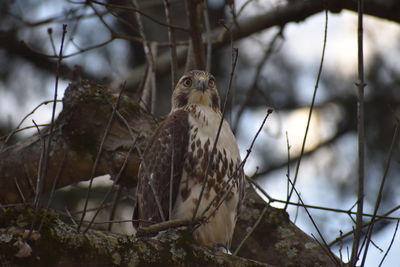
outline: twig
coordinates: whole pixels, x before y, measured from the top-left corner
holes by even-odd
[[[91,172],[89,185],[87,191],[85,200],[84,207],[79,223],[78,228],[79,232],[84,218],[85,217],[90,195],[91,190],[97,167],[99,163],[105,141],[111,129],[112,123],[114,119],[119,102],[121,94],[119,94],[116,105],[113,109],[107,124],[103,135],[101,141],[98,152],[97,152],[96,156]],[[124,87],[124,85],[121,90],[121,92]]]
[[[26,200],[24,195],[20,187],[16,177],[14,177],[14,182],[17,188],[17,189],[22,201],[23,201],[24,205],[26,202]]]
[[[99,208],[96,211],[89,223],[87,227],[83,232],[84,233],[86,233],[90,228],[99,213],[102,209],[108,198],[116,186],[122,173],[125,169],[128,162],[128,159],[132,151],[136,146],[136,142],[134,142],[132,146],[130,148],[127,154],[123,164],[120,169],[119,172],[115,178],[115,179],[112,186],[111,187],[107,192],[104,197],[101,203]]]
[[[43,167],[42,171],[42,175],[40,183],[43,183],[45,178],[47,174],[47,167],[49,163],[50,152],[51,148],[51,143],[54,129],[54,125],[56,109],[58,93],[58,86],[60,71],[60,67],[63,57],[63,52],[64,42],[67,31],[67,25],[63,23],[62,30],[62,36],[60,48],[58,58],[56,72],[54,93],[52,111],[49,135],[47,139],[47,144],[45,147],[45,154]],[[38,194],[40,199],[41,190],[43,185],[40,185]]]
[[[170,172],[169,191],[169,205],[168,216],[168,220],[171,220],[172,218],[173,204],[173,191],[174,167],[175,161],[174,163],[175,155],[175,150],[174,139],[175,137],[174,132],[174,128],[172,128],[172,132],[171,143],[170,145],[172,149],[171,156],[171,168]]]
[[[388,248],[385,253],[379,265],[379,267],[382,266],[383,263],[391,248],[394,242],[397,232],[399,225],[400,220],[398,220],[396,224],[395,230],[390,243]]]
[[[71,214],[68,208],[66,206],[65,208],[66,212],[69,216],[70,219],[75,226],[78,227],[78,224],[77,223]]]
[[[174,30],[171,26],[168,26],[168,35],[170,43],[171,62],[171,81],[172,87],[171,85],[171,90],[174,90],[175,85],[177,81],[178,75],[177,77],[178,64],[177,60],[176,43],[175,35]],[[167,24],[170,25],[172,24],[172,19],[170,9],[170,1],[168,0],[163,0],[164,4],[165,13]]]
[[[260,223],[261,221],[264,217],[270,206],[268,205],[266,205],[258,218],[252,227],[247,233],[245,237],[243,238],[238,246],[235,250],[233,254],[233,255],[237,255],[240,250],[244,244],[253,233]]]
[[[268,47],[268,50],[266,50],[262,58],[256,68],[256,72],[251,86],[249,86],[249,90],[244,101],[243,102],[240,106],[237,113],[235,120],[233,124],[233,132],[236,132],[238,126],[241,118],[245,109],[249,104],[258,88],[257,83],[261,75],[262,71],[263,68],[270,57],[275,47],[275,45],[280,36],[281,37],[282,37],[284,26],[282,26],[278,32],[272,39]]]
[[[367,255],[369,244],[372,234],[375,221],[376,217],[382,198],[383,190],[392,159],[393,153],[394,148],[397,143],[399,134],[399,128],[400,126],[398,121],[395,130],[390,147],[388,157],[386,162],[384,171],[383,176],[381,180],[380,187],[378,193],[377,198],[375,202],[374,213],[373,211],[374,216],[371,218],[371,222],[368,228],[366,236],[366,244],[364,250],[364,254],[362,260],[361,266],[364,266]]]
[[[203,4],[203,13],[204,21],[206,32],[206,41],[207,45],[206,58],[206,71],[210,72],[211,70],[211,64],[212,48],[211,29],[210,23],[209,21],[209,17],[207,1],[204,1]]]
[[[175,228],[183,226],[188,226],[194,223],[198,224],[202,221],[198,220],[194,222],[190,220],[182,219],[177,219],[179,220],[174,220],[153,224],[147,227],[142,227],[138,228],[136,235],[137,237],[150,236],[154,235],[161,231],[172,228]]]
[[[58,54],[57,53],[56,48],[54,42],[54,40],[52,34],[52,29],[51,27],[47,29],[47,33],[48,33],[51,45],[51,46],[53,50],[54,55]]]
[[[41,219],[40,226],[39,224],[38,231],[40,232],[47,215],[47,211],[48,211],[54,199],[54,193],[60,177],[65,165],[65,164],[67,153],[65,152],[62,159],[61,163],[53,182],[51,192],[50,190],[50,195],[46,206],[44,215]]]
[[[125,82],[122,86],[117,99],[115,105],[112,106],[112,113],[102,140],[98,154],[97,154],[95,163],[93,167],[89,186],[86,197],[84,211],[82,214],[81,219],[79,223],[78,232],[84,217],[86,213],[85,211],[87,207],[90,191],[91,189],[95,171],[97,166],[97,162],[99,161],[102,150],[103,145],[107,136],[109,132],[117,110],[118,109],[122,94],[125,88]],[[117,183],[122,172],[125,168],[128,159],[133,148],[137,144],[134,142],[132,147],[129,150],[120,171],[114,181],[113,185],[107,193],[104,198],[99,209],[95,213],[86,229],[85,228],[84,233],[85,233],[90,229],[91,225],[95,219],[113,189],[116,183]]]
[[[399,220],[400,218],[398,217],[389,217],[388,215],[400,209],[400,205],[391,209],[382,215],[378,215],[375,217],[379,218],[375,221],[375,223],[380,220],[384,219]],[[354,229],[342,235],[341,238],[350,236],[350,235],[354,234]],[[336,239],[332,241],[327,245],[331,246],[335,244],[339,241],[339,238],[336,238]],[[364,223],[362,227],[367,227],[370,223],[369,221],[368,223]],[[371,217],[374,215],[370,214],[365,214],[364,212],[363,216],[367,216]]]
[[[310,107],[309,112],[306,128],[304,136],[300,154],[299,159],[296,166],[295,174],[293,182],[293,186],[289,194],[288,200],[289,198],[289,201],[291,197],[294,189],[294,187],[297,181],[299,170],[302,158],[304,153],[306,141],[308,133],[312,115],[313,110],[320,79],[322,72],[323,65],[325,54],[327,40],[328,18],[328,11],[329,10],[325,9],[325,23],[324,36],[322,52],[321,59],[318,72],[312,99]]]
[[[290,177],[290,147],[291,149],[289,142],[288,133],[286,130],[286,134],[287,152],[287,176],[285,177]],[[288,209],[287,208],[287,206],[290,200],[289,197],[289,192],[290,184],[288,180],[287,181],[287,203],[285,205],[284,210]]]
[[[143,167],[146,174],[145,176],[147,180],[148,185],[149,185],[155,200],[160,216],[162,221],[166,221],[166,217],[163,211],[162,207],[161,202],[157,193],[154,186],[153,179],[152,175],[151,175],[149,170],[144,159],[143,153],[141,151],[139,147],[136,147],[136,150],[141,160],[141,167]]]
[[[43,177],[43,162],[45,157],[46,149],[46,144],[44,139],[41,133],[34,120],[32,120],[33,124],[36,126],[41,144],[41,150],[38,167],[35,193],[34,204],[34,210],[35,210],[33,219],[31,223],[30,230],[28,236],[29,239],[33,231],[34,226],[35,226],[38,214],[38,209],[41,193],[41,186]]]
[[[309,218],[317,232],[319,236],[323,242],[325,246],[326,250],[328,250],[328,255],[332,261],[335,265],[340,267],[341,265],[338,261],[335,256],[329,248],[329,247],[325,240],[316,223],[312,217],[306,206],[303,206]],[[294,183],[291,181],[290,177],[287,177],[292,186],[292,188],[298,197],[300,202],[304,205],[304,203],[300,195],[295,187]]]
[[[252,151],[252,149],[259,134],[263,128],[267,119],[272,112],[273,111],[272,109],[268,109],[265,117],[251,143],[248,149],[247,148],[247,153],[245,157],[237,167],[234,171],[232,175],[228,180],[225,185],[221,190],[221,192],[225,191],[223,196],[212,212],[207,216],[206,221],[215,213],[226,198],[233,187],[233,183],[230,185],[231,180],[235,178],[239,175],[241,175],[240,172],[242,169],[247,160],[247,159]],[[219,194],[217,194],[212,200],[210,203],[202,213],[201,217],[205,216],[205,215],[219,196]]]
[[[115,217],[116,212],[118,203],[121,195],[122,190],[122,186],[120,185],[119,185],[117,191],[117,192],[114,197],[113,203],[112,204],[110,213],[109,218],[110,223],[109,223],[108,227],[108,231],[111,232],[112,228],[113,221]]]
[[[136,4],[132,7],[129,6],[112,4],[104,3],[94,0],[90,0],[90,2],[103,6],[111,8],[120,9],[128,11],[133,11],[146,18],[160,25],[167,27],[169,27],[186,32],[188,32],[188,29],[178,26],[174,25],[170,25],[162,22],[154,18],[154,16],[151,16],[143,12],[139,9],[138,9]],[[86,4],[86,2],[82,2],[82,4]]]
[[[341,213],[351,215],[357,214],[358,213],[350,210],[339,209],[314,205],[304,204],[296,202],[287,202],[287,200],[282,200],[271,197],[255,180],[247,176],[245,176],[246,180],[251,184],[255,186],[257,190],[259,190],[263,196],[265,196],[268,200],[268,204],[275,202],[286,204],[287,203],[294,206],[303,207],[327,211]],[[399,217],[387,216],[390,214],[400,209],[400,205],[398,205],[385,213],[382,215],[376,215],[376,218],[378,218],[378,220],[384,219],[391,220],[399,220],[400,218]],[[375,215],[367,213],[363,213],[363,216],[369,217],[373,217]],[[338,238],[331,243],[328,245],[330,246],[334,245],[338,240]],[[347,236],[351,234],[351,232],[349,232],[345,234],[344,233],[343,237]],[[367,223],[362,226],[365,227],[369,225],[369,223]]]
[[[233,51],[236,52],[233,56],[234,57],[233,59],[231,72],[230,77],[228,88],[224,102],[221,115],[221,119],[218,128],[211,152],[208,159],[202,186],[196,206],[193,214],[192,221],[195,221],[196,216],[202,199],[203,195],[208,179],[208,175],[214,158],[214,154],[216,150],[217,143],[219,138],[222,127],[222,125],[224,121],[224,117],[226,109],[226,105],[228,98],[229,93],[231,90],[234,73],[236,67],[238,55],[238,50],[237,48]]]
[[[9,140],[16,132],[20,131],[19,127],[20,127],[25,120],[31,115],[40,107],[43,105],[47,105],[49,103],[53,102],[54,100],[46,100],[48,101],[44,101],[38,105],[20,121],[18,125],[7,135],[5,140],[3,144],[2,145],[2,149],[1,147],[0,152],[2,152],[5,146],[5,145]],[[62,100],[56,100],[58,102],[62,102]],[[32,128],[36,126],[34,126],[29,127]],[[26,127],[27,128],[22,128],[24,129],[28,128]],[[3,137],[0,138],[1,140]],[[42,125],[37,125],[40,126]],[[47,124],[46,125],[47,127]]]
[[[363,0],[358,0],[358,80],[356,85],[358,90],[357,120],[358,136],[358,168],[357,201],[357,206],[356,227],[351,256],[350,261],[351,266],[355,266],[358,260],[359,246],[361,234],[363,219],[362,212],[363,214],[364,194],[364,150],[365,146],[364,125],[364,89],[365,85],[364,80],[364,72],[363,49]]]
[[[138,27],[138,30],[143,41],[143,46],[146,59],[148,66],[148,71],[142,95],[142,100],[149,102],[145,102],[151,113],[154,114],[156,95],[156,81],[155,77],[156,69],[156,62],[155,57],[157,46],[153,44],[148,41],[145,33],[141,17],[139,13],[135,13],[135,15]],[[138,5],[137,0],[132,0],[132,5],[133,3],[134,8],[138,9]],[[147,94],[150,96],[145,99],[143,95],[145,95]]]

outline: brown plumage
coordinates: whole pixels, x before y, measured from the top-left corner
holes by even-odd
[[[239,166],[241,161],[235,138],[227,122],[223,122],[212,163],[208,163],[217,134],[218,127],[221,121],[220,100],[216,86],[215,78],[207,72],[195,70],[187,73],[179,80],[172,96],[172,108],[170,114],[160,125],[149,140],[147,147],[144,153],[138,176],[139,180],[137,189],[138,207],[138,216],[143,226],[172,219],[191,219],[195,209],[205,177],[208,164],[209,166],[208,177],[204,192],[198,209],[197,216],[203,215],[210,216],[210,219],[195,230],[194,235],[195,239],[205,246],[222,246],[229,248],[236,220],[238,207],[243,196],[243,171]]]

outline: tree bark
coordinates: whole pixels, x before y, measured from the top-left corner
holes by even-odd
[[[29,238],[29,230],[25,228],[33,220],[33,210],[29,208],[20,208],[18,209],[9,209],[5,212],[0,214],[0,261],[3,266],[66,266],[70,267],[79,266],[197,266],[211,266],[264,267],[273,266],[219,252],[218,253],[196,244],[188,231],[184,228],[171,229],[161,232],[156,236],[150,238],[118,235],[91,230],[84,234],[77,232],[75,228],[62,222],[56,215],[49,213],[41,213],[36,220],[44,222],[40,233],[34,231]],[[10,224],[14,227],[9,228]]]

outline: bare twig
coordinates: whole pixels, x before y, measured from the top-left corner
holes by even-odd
[[[233,57],[232,68],[231,70],[229,83],[224,102],[222,109],[221,118],[218,128],[213,146],[211,152],[209,156],[205,173],[202,186],[196,206],[193,214],[192,221],[195,221],[196,216],[203,196],[204,190],[206,186],[208,179],[208,175],[214,158],[214,154],[216,150],[217,143],[219,138],[222,127],[223,121],[224,123],[224,118],[228,96],[231,90],[235,70],[237,62],[238,54],[238,50],[237,48],[233,50]]]
[[[291,197],[294,189],[294,187],[297,181],[299,170],[301,162],[304,152],[306,142],[309,128],[315,101],[320,79],[322,72],[323,65],[327,40],[328,20],[328,10],[325,10],[325,23],[324,36],[322,52],[321,59],[318,72],[312,99],[310,107],[309,112],[306,128],[304,136],[300,154],[299,159],[296,166],[295,175],[293,181],[293,186],[289,194],[288,200],[289,198],[289,201]]]
[[[258,88],[257,85],[258,82],[262,72],[262,70],[268,60],[274,51],[275,45],[278,39],[283,37],[282,36],[284,27],[283,25],[280,29],[272,39],[270,43],[269,44],[268,48],[264,53],[263,57],[260,61],[256,68],[255,78],[254,76],[253,82],[250,86],[245,99],[239,108],[234,122],[232,128],[233,128],[233,132],[236,132],[238,126],[242,115],[245,109],[250,103],[250,101],[256,96],[254,95]]]
[[[378,221],[383,219],[398,220],[400,219],[399,217],[395,217],[387,216],[390,214],[400,209],[400,205],[397,206],[393,208],[381,215],[376,215],[377,219],[376,219],[375,223]],[[343,237],[347,237],[354,234],[354,228],[353,226],[353,230],[350,231],[342,235],[341,238]],[[337,238],[328,244],[331,246],[335,244],[339,241],[339,238]],[[370,222],[366,222],[368,223],[364,223],[362,227],[364,228],[368,226],[369,226]],[[364,212],[363,216],[367,216],[371,217],[374,215],[370,214],[365,214]]]
[[[397,144],[399,133],[399,128],[400,126],[398,121],[395,130],[390,147],[388,157],[386,162],[384,171],[383,176],[381,180],[380,186],[376,201],[375,202],[374,213],[373,211],[374,216],[371,219],[371,221],[366,234],[366,244],[364,250],[364,254],[362,260],[361,266],[364,266],[367,255],[369,243],[371,239],[372,234],[375,221],[382,198],[383,190],[386,180],[387,176],[390,166],[393,154],[393,150],[396,144]]]
[[[253,233],[258,226],[261,222],[264,217],[270,206],[268,205],[266,205],[258,218],[250,230],[247,232],[246,236],[242,239],[240,243],[235,250],[233,254],[233,255],[237,255],[240,250],[244,244]]]
[[[151,114],[154,114],[156,95],[156,80],[155,76],[156,70],[156,62],[155,58],[157,46],[149,42],[148,41],[144,29],[141,17],[139,13],[135,13],[137,24],[138,26],[138,30],[143,41],[143,46],[148,66],[148,70],[146,79],[144,87],[142,94],[142,100],[145,101],[146,107],[150,110]],[[132,3],[135,9],[138,9],[138,5],[137,0],[132,0]],[[144,97],[147,93],[148,97]]]
[[[54,55],[57,55],[56,46],[55,48],[54,40],[52,34],[53,30],[52,32],[52,28],[48,28],[47,33],[48,33],[51,45],[51,46],[53,50]]]
[[[100,207],[95,213],[87,227],[84,231],[84,233],[88,231],[90,228],[96,217],[111,193],[119,179],[119,178],[127,163],[127,161],[133,148],[136,146],[136,142],[137,138],[136,139],[132,146],[129,150],[118,174],[114,180],[113,184],[109,191],[106,194],[100,206]],[[99,150],[96,160],[98,160],[100,157],[102,150],[103,144],[109,132],[120,102],[122,94],[125,88],[125,82],[122,86],[117,99],[115,105],[112,105],[112,114],[107,126],[106,130],[103,136],[102,143]],[[86,210],[90,191],[93,179],[93,177],[91,177],[91,178],[85,202],[85,206],[84,210]],[[81,225],[86,212],[83,212],[81,218],[79,225],[78,230]],[[94,176],[95,166],[94,166],[92,170],[92,176]],[[96,162],[95,160],[95,164],[96,166]]]
[[[44,101],[38,105],[20,121],[18,125],[7,135],[5,140],[1,147],[0,152],[2,152],[5,147],[5,145],[14,134],[21,130],[20,127],[25,120],[31,115],[40,107],[43,105],[47,105],[49,103],[53,102],[54,100],[47,100],[45,101]],[[56,100],[58,102],[62,102],[62,100]],[[36,126],[34,126],[29,127],[32,128]],[[1,140],[3,137],[0,138]],[[42,126],[40,125],[39,125],[37,126]],[[24,129],[26,129],[25,127]]]
[[[207,1],[204,1],[203,4],[203,13],[204,21],[206,32],[206,41],[207,45],[206,58],[206,71],[210,72],[211,70],[211,64],[212,48],[211,29],[210,23],[209,20],[208,8]]]
[[[41,144],[41,150],[38,167],[37,174],[34,203],[34,211],[35,209],[33,220],[32,220],[28,237],[30,237],[36,223],[38,212],[39,203],[41,194],[41,188],[43,176],[43,168],[44,164],[43,164],[45,156],[46,150],[46,144],[42,134],[39,128],[34,120],[32,120],[33,123],[36,127],[39,137]]]
[[[288,132],[286,130],[286,134],[287,152],[287,177],[290,177],[290,145],[288,136]],[[288,209],[287,208],[287,206],[290,200],[289,197],[289,192],[290,184],[288,180],[287,181],[287,203],[285,205],[284,210]]]
[[[363,214],[364,194],[364,150],[365,146],[364,131],[364,89],[365,85],[364,80],[364,72],[363,49],[363,0],[358,0],[358,80],[356,85],[358,90],[357,115],[358,141],[358,174],[357,197],[357,207],[356,226],[350,261],[351,266],[355,266],[358,260],[359,246],[361,235],[363,219],[362,212]]]
[[[111,8],[120,9],[128,11],[133,11],[138,14],[160,25],[167,27],[169,27],[186,32],[188,32],[188,29],[174,25],[170,25],[162,22],[154,18],[154,16],[147,15],[147,14],[141,11],[135,3],[133,7],[122,5],[110,4],[101,2],[94,0],[90,0],[90,2],[103,6]],[[86,4],[86,2],[82,2],[82,4]]]
[[[14,182],[17,188],[19,194],[23,203],[26,203],[26,200],[24,195],[22,191],[16,178],[15,176],[14,178]]]
[[[123,186],[119,185],[112,204],[111,209],[109,216],[109,220],[110,222],[108,226],[108,231],[110,231],[111,233],[112,227],[112,226],[115,216],[117,208],[118,203],[121,196],[122,188],[122,187]]]
[[[128,162],[128,159],[132,151],[136,146],[136,142],[134,142],[132,146],[130,148],[125,158],[124,162],[119,171],[113,182],[113,184],[107,192],[104,197],[101,203],[99,208],[96,211],[92,218],[88,224],[86,229],[82,232],[85,233],[90,229],[90,228],[100,211],[101,210],[102,210],[107,200],[115,188],[123,171],[124,171]]]
[[[324,246],[321,245],[322,249],[327,252],[329,257],[335,265],[341,267],[341,264],[331,250],[330,250],[328,245],[325,240],[316,223],[308,210],[306,206],[304,206],[304,203],[301,197],[301,196],[295,187],[295,184],[291,181],[290,177],[287,177],[292,186],[292,188],[298,197],[301,204],[303,204],[304,209],[306,212],[311,221],[319,236],[323,242]]]
[[[149,185],[155,200],[160,216],[162,221],[166,221],[166,217],[163,211],[162,207],[161,202],[158,195],[156,190],[155,189],[153,181],[153,178],[148,169],[146,163],[144,159],[143,153],[141,151],[137,146],[136,149],[136,150],[141,160],[141,167],[143,167],[146,174],[145,176],[148,184]]]
[[[50,194],[45,210],[46,211],[44,215],[41,219],[41,221],[38,230],[40,232],[47,215],[47,211],[48,211],[54,199],[54,195],[57,184],[62,172],[64,168],[65,163],[67,154],[65,152],[61,162],[61,163],[53,182],[51,192],[50,190]]]
[[[91,172],[89,185],[87,191],[83,210],[79,223],[78,227],[78,231],[79,231],[86,213],[87,208],[89,200],[93,182],[95,175],[96,170],[100,160],[100,158],[102,154],[104,144],[109,133],[111,129],[112,123],[114,119],[119,102],[121,94],[119,94],[116,105],[113,109],[103,135],[101,141]],[[125,87],[124,84],[121,90]]]
[[[159,232],[167,229],[180,227],[184,226],[188,226],[194,223],[194,224],[198,225],[197,224],[201,223],[201,220],[197,220],[194,222],[190,220],[179,219],[177,220],[172,220],[159,223],[153,224],[147,227],[140,227],[137,232],[136,236],[138,237],[143,236],[151,236],[156,234]]]
[[[379,265],[379,267],[381,267],[392,246],[394,242],[397,232],[399,225],[400,220],[398,220],[396,224],[395,230],[390,243],[388,248],[385,253]]]
[[[52,111],[50,128],[49,133],[49,138],[47,139],[46,154],[44,159],[43,180],[46,176],[47,170],[47,167],[49,163],[49,159],[51,146],[52,136],[53,134],[55,117],[57,101],[58,93],[58,86],[60,71],[60,67],[63,57],[63,50],[64,42],[67,31],[67,25],[63,23],[63,29],[61,43],[58,58],[56,71],[56,75],[54,93],[53,104]]]
[[[171,90],[173,90],[177,81],[178,76],[177,72],[178,68],[177,56],[176,47],[176,42],[174,30],[173,28],[169,26],[168,29],[168,35],[170,43],[171,63],[171,84],[172,82]],[[172,24],[172,18],[170,10],[170,1],[168,0],[163,0],[164,4],[165,13],[168,26]]]

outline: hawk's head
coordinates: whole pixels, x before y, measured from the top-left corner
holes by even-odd
[[[215,79],[211,74],[205,71],[197,70],[193,70],[186,73],[181,77],[176,86],[173,92],[172,97],[172,109],[182,108],[183,107],[190,104],[198,104],[208,106],[218,112],[220,104],[220,99],[219,97]]]

